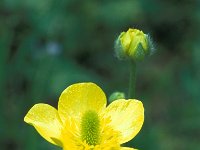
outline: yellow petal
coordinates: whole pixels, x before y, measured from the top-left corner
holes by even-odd
[[[110,125],[117,131],[121,132],[120,143],[121,144],[126,142],[130,140],[136,136],[136,135],[140,130],[143,124],[144,120],[144,110],[142,102],[132,99],[127,100],[122,99],[118,100],[117,100],[110,104],[106,109],[105,113],[105,117],[110,117],[111,120]]]
[[[129,30],[126,34],[124,31],[121,35],[120,41],[121,39],[122,46],[126,53],[127,53],[130,46],[131,40],[131,36]]]
[[[51,143],[56,145],[61,146],[61,142],[60,138],[62,125],[57,110],[53,107],[47,104],[37,104],[33,106],[26,115],[24,119],[25,122],[29,124],[34,126],[41,136]]]
[[[106,97],[104,93],[101,89],[100,87],[93,83],[78,83],[70,86],[63,91],[59,99],[58,106],[58,112],[63,122],[66,122],[67,116],[73,117],[75,118],[81,116],[79,115],[89,110],[93,110],[97,112],[97,113],[105,109],[106,105]]]

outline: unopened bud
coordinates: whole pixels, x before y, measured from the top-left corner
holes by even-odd
[[[109,103],[111,103],[116,100],[119,99],[125,99],[125,94],[122,92],[115,92],[111,94],[109,98]]]
[[[135,60],[133,61],[138,61],[143,60],[146,56],[150,55],[153,51],[153,45],[150,36],[137,29],[131,29],[131,28],[126,32],[122,32],[117,39],[115,44],[115,48],[116,56],[120,59],[127,59],[129,58]]]

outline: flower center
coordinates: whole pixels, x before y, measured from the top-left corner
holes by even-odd
[[[98,144],[100,139],[100,122],[98,114],[94,111],[88,111],[84,113],[81,120],[81,136],[82,140],[86,142],[89,145],[94,145],[94,146]]]

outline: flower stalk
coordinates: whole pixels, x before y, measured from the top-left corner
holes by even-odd
[[[134,60],[130,60],[130,72],[129,87],[128,98],[135,98],[136,96],[136,62]]]

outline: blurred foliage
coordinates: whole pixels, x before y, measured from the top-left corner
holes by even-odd
[[[153,56],[138,65],[137,98],[144,102],[145,110],[145,123],[140,133],[130,142],[127,145],[143,150],[186,150],[190,149],[195,150],[199,150],[200,146],[199,142],[200,136],[200,62],[200,8],[200,1],[196,0],[170,0],[166,1],[156,0],[103,0],[99,1],[95,0],[46,0],[42,1],[36,0],[1,0],[0,5],[0,120],[0,145],[2,150],[58,150],[59,148],[53,146],[41,138],[35,130],[23,122],[23,118],[28,110],[36,103],[42,102],[50,104],[56,107],[58,98],[63,89],[72,83],[90,81],[95,82],[103,88],[108,96],[114,91],[118,91],[126,92],[128,85],[128,66],[127,62],[119,61],[114,57],[113,50],[114,41],[120,32],[126,30],[130,27],[135,27],[141,29],[146,33],[150,33],[154,39],[157,50]]]

